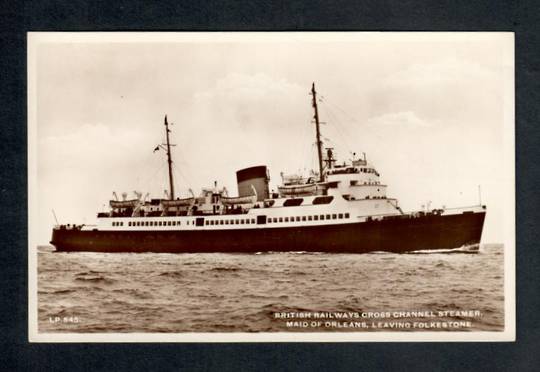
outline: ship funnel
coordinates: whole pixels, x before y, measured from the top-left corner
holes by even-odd
[[[127,193],[125,192],[123,192],[122,195],[122,200],[125,201],[126,201],[127,197]]]
[[[270,177],[266,166],[256,166],[243,169],[236,172],[238,191],[239,197],[248,196],[253,196],[253,191],[252,187],[254,188],[257,196],[257,201],[262,201],[265,199],[269,198],[269,183]]]

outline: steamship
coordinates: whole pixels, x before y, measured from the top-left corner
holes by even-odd
[[[216,183],[211,187],[203,189],[199,196],[192,195],[186,198],[175,198],[172,166],[171,145],[169,141],[170,128],[166,115],[164,121],[166,142],[154,150],[163,149],[167,155],[169,182],[168,198],[150,199],[137,192],[132,200],[124,193],[121,201],[117,196],[109,202],[111,211],[97,214],[97,225],[57,225],[53,228],[51,244],[59,251],[196,253],[201,252],[221,252],[240,253],[292,251],[310,252],[357,253],[380,251],[400,253],[404,252],[449,249],[478,248],[486,212],[486,205],[403,212],[396,199],[386,196],[387,185],[381,183],[379,172],[366,158],[354,158],[348,162],[338,163],[332,148],[324,149],[321,138],[315,84],[311,88],[318,159],[318,172],[312,171],[311,177],[282,174],[282,184],[270,193],[268,168],[264,165],[247,168],[236,172],[238,196],[230,196],[225,187],[219,188]]]

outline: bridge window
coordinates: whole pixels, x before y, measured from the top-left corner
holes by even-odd
[[[343,214],[341,213],[339,213],[338,216],[339,219],[342,219],[343,218]]]
[[[336,214],[332,214],[332,219],[336,219],[337,217],[337,215]]]
[[[306,216],[302,216],[302,221],[306,221]]]
[[[255,225],[255,219],[251,219],[253,225],[254,223]]]
[[[332,196],[320,196],[315,198],[314,198],[312,203],[315,205],[323,204],[327,204],[331,203],[334,197]]]
[[[312,221],[312,216],[310,216],[312,215],[308,216],[308,220],[311,221]]]
[[[279,222],[283,222],[283,217],[279,217]]]
[[[315,215],[314,218],[315,221],[317,221],[319,217],[318,215]]]
[[[325,218],[325,216],[324,215],[320,215],[320,220],[324,220]]]
[[[303,200],[303,198],[295,198],[291,199],[287,199],[283,204],[283,206],[287,207],[290,206],[298,206],[302,204]]]
[[[349,218],[350,217],[349,213],[345,213],[345,218]]]
[[[327,214],[326,217],[327,220],[331,219],[331,215],[329,214]]]

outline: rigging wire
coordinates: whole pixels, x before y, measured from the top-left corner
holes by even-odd
[[[340,107],[325,100],[322,100],[323,105],[323,109],[331,118],[334,124],[333,126],[349,152],[354,151],[348,139],[352,138],[350,132],[334,110],[329,106],[331,105],[341,111],[350,120],[354,122],[359,123],[359,121],[349,115],[342,109]]]
[[[154,167],[154,164],[149,164],[156,162],[152,159],[151,159],[145,163],[152,166],[146,166],[142,168],[142,170],[147,176],[141,182],[139,177],[137,178],[138,180],[137,188],[144,193],[153,190],[156,186],[157,180],[161,179],[165,180],[165,177],[158,177],[164,170],[166,163],[161,161],[159,166]],[[148,168],[155,168],[154,172],[145,172]]]
[[[175,179],[182,179],[187,182],[182,183],[184,184],[184,188],[183,189],[186,191],[192,188],[192,182],[190,182],[188,177],[183,173],[180,167],[177,167],[175,163],[173,161],[173,172],[177,172],[175,174],[179,175],[179,177]],[[179,191],[183,188],[180,188],[180,186],[178,189]],[[175,187],[178,186],[180,185],[175,185]],[[179,194],[178,196],[180,197],[180,193],[177,194]]]

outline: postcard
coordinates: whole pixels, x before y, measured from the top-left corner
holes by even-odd
[[[514,341],[515,329],[514,34],[499,32],[150,32],[28,33],[29,335],[30,342],[203,342]]]

